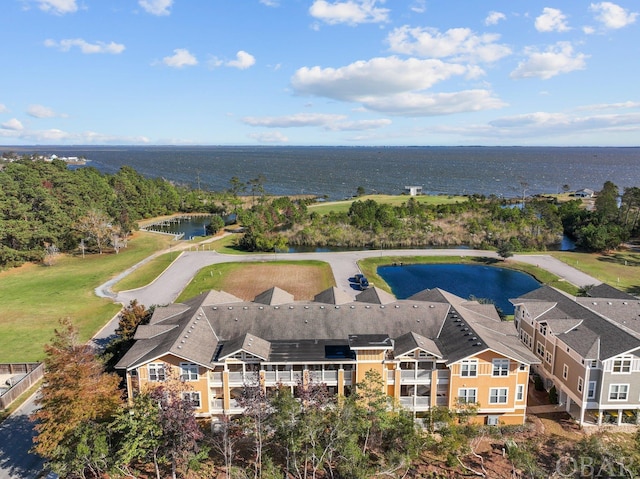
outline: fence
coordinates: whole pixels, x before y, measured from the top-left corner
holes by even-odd
[[[0,396],[0,409],[4,409],[35,384],[39,380],[44,376],[44,363],[14,363],[12,364],[0,364],[0,374],[27,374],[8,390]]]

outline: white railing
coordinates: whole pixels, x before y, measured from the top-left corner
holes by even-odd
[[[211,408],[214,409],[223,409],[224,405],[223,404],[223,399],[213,399],[211,402]]]
[[[223,381],[223,373],[221,372],[210,372],[209,374],[210,380],[211,382],[222,383]]]

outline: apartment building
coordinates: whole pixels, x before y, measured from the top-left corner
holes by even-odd
[[[183,303],[156,308],[149,324],[138,328],[134,344],[116,367],[125,373],[129,397],[167,378],[170,370],[185,382],[185,393],[194,403],[201,418],[243,413],[238,400],[247,384],[259,385],[267,391],[277,387],[293,387],[313,381],[325,383],[334,395],[349,395],[369,370],[376,370],[382,377],[386,394],[420,418],[435,406],[457,407],[459,402],[474,403],[478,408],[477,421],[492,424],[523,424],[525,417],[530,365],[540,362],[520,341],[513,323],[501,321],[494,306],[463,299],[439,289],[426,290],[402,301],[375,286],[362,292],[354,298],[334,287],[315,295],[314,301],[295,301],[291,294],[274,287],[248,302],[221,291],[210,291]]]
[[[589,291],[589,297],[573,297],[551,287],[544,286],[512,301],[515,306],[515,323],[521,342],[540,360],[533,370],[543,378],[546,388],[556,387],[560,405],[582,424],[637,424],[640,407],[640,299],[601,283]]]

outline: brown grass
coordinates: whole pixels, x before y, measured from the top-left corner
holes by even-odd
[[[249,265],[242,269],[230,272],[224,281],[225,285],[224,290],[244,300],[253,300],[255,296],[275,286],[293,294],[295,300],[312,300],[315,295],[327,288],[316,266],[279,265],[275,264],[261,264],[259,265]]]

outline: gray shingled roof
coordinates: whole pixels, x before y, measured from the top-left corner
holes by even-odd
[[[353,301],[353,298],[346,292],[341,290],[336,287],[332,287],[325,290],[318,294],[314,298],[314,302],[321,303],[329,304],[338,305],[349,303]]]
[[[356,295],[356,301],[384,305],[393,303],[397,301],[396,297],[389,293],[377,287],[371,287]]]
[[[394,345],[394,353],[396,357],[399,356],[404,355],[417,349],[420,349],[437,357],[442,358],[442,354],[435,342],[431,339],[413,332],[410,332],[396,338]]]
[[[251,334],[248,333],[225,343],[224,343],[220,351],[216,360],[220,360],[233,355],[241,351],[245,351],[264,360],[268,358],[271,347],[271,343]]]
[[[537,320],[569,319],[582,320],[580,325],[563,334],[557,335],[570,347],[586,358],[603,360],[640,347],[640,339],[631,327],[625,328],[620,327],[621,319],[615,319],[618,310],[631,311],[631,307],[627,309],[623,307],[632,304],[613,306],[614,300],[603,299],[604,303],[598,311],[593,308],[603,301],[593,298],[574,298],[548,286],[543,286],[514,300],[514,304],[523,303],[527,308],[531,306],[536,307],[536,303],[555,303],[554,307],[543,314]],[[606,306],[612,306],[608,311]]]
[[[290,303],[294,301],[294,296],[278,287],[273,287],[268,290],[264,292],[257,295],[254,300],[255,303],[259,303],[267,305],[278,305]]]
[[[513,323],[500,321],[494,308],[461,298],[438,289],[406,300],[397,300],[392,295],[376,288],[370,288],[359,295],[358,300],[342,304],[310,302],[294,302],[271,304],[238,300],[234,297],[223,292],[205,293],[181,305],[169,306],[170,315],[157,314],[167,319],[155,322],[154,329],[142,329],[140,338],[117,365],[119,369],[132,368],[168,353],[206,366],[215,361],[216,352],[224,354],[252,346],[260,357],[269,356],[270,361],[285,357],[311,361],[335,355],[351,360],[348,345],[364,344],[380,337],[397,339],[399,348],[405,350],[408,342],[425,345],[424,349],[447,358],[450,363],[489,348],[527,363],[538,361],[518,342]],[[284,291],[273,288],[255,298],[272,302],[274,296],[283,299],[290,295]],[[230,302],[212,305],[213,297]],[[434,297],[437,301],[418,300],[423,296]]]
[[[594,286],[587,291],[588,296],[592,298],[605,298],[610,299],[633,300],[637,300],[637,298],[630,294],[619,290],[605,283],[601,283],[601,284]]]

